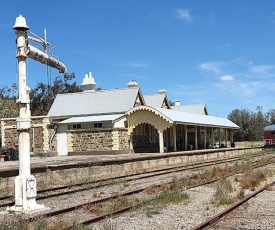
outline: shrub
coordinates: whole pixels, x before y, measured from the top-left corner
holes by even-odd
[[[255,186],[256,188],[261,182],[266,180],[267,171],[262,170],[258,170],[252,171],[253,170],[246,172],[245,172],[240,180],[240,185],[242,189],[248,189],[255,190]]]
[[[216,191],[214,195],[214,204],[215,202],[218,206],[221,205],[230,204],[234,202],[234,199],[231,193],[233,190],[232,186],[229,180],[223,179],[224,180],[220,180],[217,184]]]
[[[4,155],[5,157],[5,161],[13,161],[18,160],[18,149],[14,147],[12,148],[2,147],[1,151],[1,155]]]

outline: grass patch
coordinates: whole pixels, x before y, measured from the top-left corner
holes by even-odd
[[[178,191],[170,190],[166,190],[161,192],[153,199],[151,203],[156,205],[160,205],[165,206],[172,204],[176,204],[186,202],[189,200],[189,196],[187,193]]]
[[[245,172],[239,180],[240,186],[243,189],[248,189],[255,190],[256,187],[260,185],[260,183],[266,180],[268,174],[268,170],[251,170],[246,172]]]
[[[231,193],[233,192],[233,188],[229,180],[223,179],[219,181],[218,180],[216,190],[214,195],[213,202],[214,203],[218,206],[221,205],[225,205],[232,204],[234,201],[234,199]]]
[[[73,225],[73,230],[91,230],[94,228],[92,227],[86,226],[77,222],[74,222]],[[54,229],[58,229],[60,228],[56,228]]]
[[[263,146],[263,141],[245,141],[243,142],[235,142],[235,147],[252,147],[259,146]]]
[[[133,206],[131,205],[139,203],[139,199],[130,200],[126,197],[122,196],[109,202],[105,204],[101,203],[93,205],[85,205],[81,207],[84,209],[84,210],[94,214],[95,215],[100,215],[106,213],[112,212],[126,207],[129,206]]]
[[[161,212],[159,207],[155,206],[151,206],[149,207],[145,210],[145,214],[148,218],[152,218],[154,214],[155,215],[160,214]]]
[[[30,225],[26,220],[23,215],[14,215],[14,217],[9,216],[5,216],[1,221],[0,226],[0,230],[19,230],[17,229],[24,230],[28,230],[30,226],[28,225]]]
[[[3,189],[0,189],[0,197],[9,196],[7,195],[13,194],[13,189],[11,188],[7,188]]]
[[[40,152],[38,153],[37,153],[33,155],[30,156],[35,157],[45,158],[49,156],[49,154],[48,153]]]
[[[144,211],[145,211],[145,214],[148,218],[152,218],[154,214],[155,215],[160,214],[162,209],[172,204],[184,204],[188,203],[189,199],[189,195],[187,193],[178,191],[176,190],[169,190],[169,188],[168,188],[163,191],[160,191],[158,195],[155,196],[146,207]]]

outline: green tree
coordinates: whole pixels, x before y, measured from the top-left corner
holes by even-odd
[[[264,127],[268,125],[268,123],[263,112],[263,110],[261,106],[257,106],[256,108],[256,112],[255,113],[251,113],[251,116],[249,128],[250,132],[249,133],[250,140],[255,141],[259,141],[263,140],[263,135]]]
[[[228,119],[230,120],[239,126],[240,126],[240,129],[234,133],[234,140],[237,141],[248,141],[249,139],[249,126],[250,118],[251,114],[249,110],[245,109],[235,109],[228,115]]]
[[[4,86],[0,88],[0,112],[1,110],[0,117],[3,118],[8,118],[17,117],[18,115],[18,107],[16,103],[16,97],[17,87],[15,83],[11,86],[13,87]]]
[[[256,107],[256,112],[251,111],[247,109],[235,109],[228,115],[228,119],[230,120],[239,126],[240,126],[240,129],[234,133],[234,140],[237,141],[259,141],[263,140],[263,135],[264,127],[268,125],[269,124],[271,119],[274,114],[274,110],[269,110],[269,112],[265,114],[264,115],[263,109],[260,105]]]
[[[265,119],[268,123],[269,124],[275,124],[275,109],[269,109],[267,113],[265,115]]]
[[[53,85],[50,86],[40,82],[35,88],[31,90],[30,95],[31,104],[30,106],[31,110],[31,114],[34,116],[45,115],[47,114],[57,94],[80,92],[82,91],[81,86],[77,86],[76,82],[70,83],[75,77],[74,73],[69,75],[66,75],[62,78],[59,76],[56,77],[53,82]]]

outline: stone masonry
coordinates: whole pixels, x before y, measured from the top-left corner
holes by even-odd
[[[49,131],[48,127],[49,121],[47,117],[43,116],[37,116],[31,118],[30,140],[30,148],[31,146],[30,152],[34,152],[35,154],[44,152],[48,150],[49,148],[49,144],[48,135]],[[18,147],[18,134],[16,126],[16,122],[17,118],[3,118],[5,119],[1,119],[1,124],[2,146],[9,147]]]
[[[112,150],[112,131],[110,130],[102,131],[104,130],[97,130],[99,131],[93,130],[82,130],[80,131],[72,131],[72,145],[73,151],[101,151]]]

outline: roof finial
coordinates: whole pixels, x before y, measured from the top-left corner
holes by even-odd
[[[97,84],[96,83],[94,80],[94,78],[92,76],[92,72],[89,72],[89,76],[88,74],[85,74],[85,78],[84,76],[83,81],[81,85],[83,89],[83,91],[95,91],[94,89]]]

